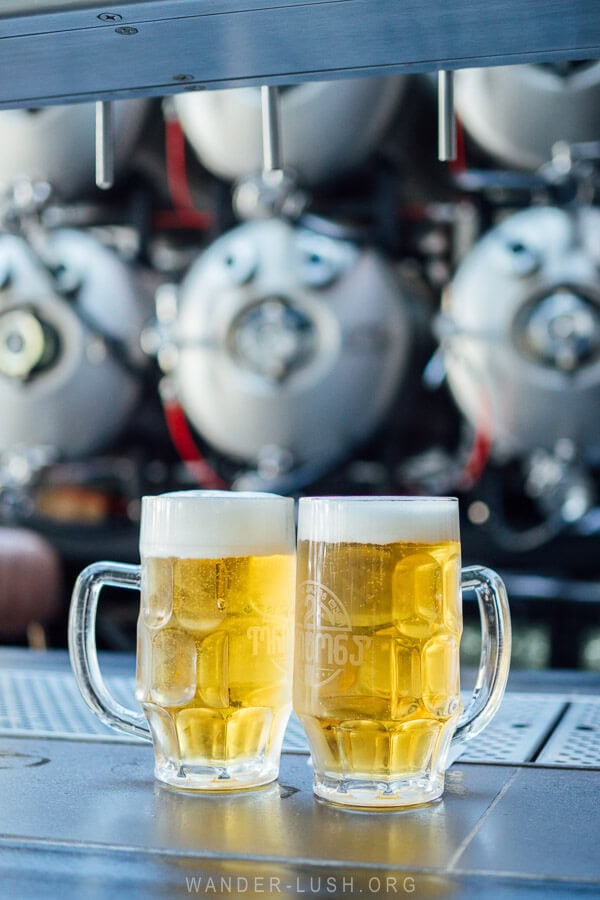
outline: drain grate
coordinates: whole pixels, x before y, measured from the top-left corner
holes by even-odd
[[[451,754],[450,758],[453,762],[457,757],[463,762],[491,762],[520,763],[532,760],[540,746],[565,707],[565,703],[560,697],[535,694],[506,694],[494,720],[482,734],[470,742],[458,757]],[[308,747],[301,724],[295,715],[292,715],[286,734],[284,749],[299,752],[308,752]],[[468,702],[469,696],[465,695],[464,702]]]
[[[495,717],[485,731],[468,744],[459,758],[464,762],[494,762],[517,763],[531,761],[547,735],[565,707],[565,701],[560,697],[535,694],[506,694]]]
[[[74,737],[90,740],[111,740],[121,742],[138,742],[133,736],[121,735],[101,723],[91,712],[82,700],[71,672],[9,669],[1,669],[0,674],[0,735],[21,736],[35,734],[40,737]],[[533,760],[540,747],[551,732],[569,700],[555,695],[511,693],[506,695],[499,711],[484,733],[468,744],[460,757],[462,762],[492,762],[519,763]],[[600,766],[600,700],[585,699],[574,697],[559,725],[536,760],[541,764]],[[122,704],[136,708],[133,677],[109,676],[106,680],[108,687]],[[296,716],[292,714],[285,737],[284,751],[308,753],[308,746],[301,724]]]
[[[140,741],[136,737],[120,734],[99,721],[84,703],[71,673],[43,672],[37,670],[31,673],[18,670],[1,670],[0,675],[0,735],[25,736],[35,733],[38,737],[76,737],[88,740],[111,740],[127,743]],[[138,705],[134,693],[134,678],[121,676],[109,676],[105,678],[108,688],[122,705],[137,709]],[[284,751],[308,752],[308,747],[301,724],[296,716],[292,715],[285,737]]]
[[[27,735],[32,732],[41,737],[71,737],[75,735],[91,739],[104,739],[108,736],[118,741],[128,742],[138,740],[132,736],[120,735],[99,721],[84,703],[71,673],[43,672],[38,670],[31,672],[16,670],[1,670],[0,675],[0,734]],[[125,705],[137,707],[134,692],[133,679],[126,677],[108,677],[105,681],[117,700]]]
[[[600,701],[575,701],[571,705],[536,761],[543,764],[566,765],[580,767],[600,767]]]

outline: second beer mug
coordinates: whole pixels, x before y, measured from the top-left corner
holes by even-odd
[[[192,491],[143,497],[140,542],[141,566],[99,562],[82,571],[74,590],[69,623],[69,645],[72,664],[83,698],[102,721],[120,730],[153,740],[156,778],[176,787],[209,790],[225,790],[259,786],[277,778],[282,740],[291,707],[292,633],[295,560],[293,500],[274,495],[227,492]],[[136,695],[146,715],[124,708],[109,692],[100,674],[95,645],[95,620],[98,597],[103,584],[141,589],[138,637]]]
[[[461,571],[458,502],[452,498],[303,498],[299,506],[294,707],[306,731],[314,766],[315,795],[338,804],[372,807],[407,806],[434,800],[442,794],[449,748],[478,734],[495,714],[505,689],[510,659],[510,622],[506,593],[501,578],[489,569],[473,567]],[[482,619],[483,642],[480,668],[472,702],[462,717],[459,681],[459,645],[462,629],[461,587],[476,590]]]

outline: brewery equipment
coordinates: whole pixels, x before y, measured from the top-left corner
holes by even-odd
[[[93,187],[95,143],[94,133],[95,111],[94,104],[85,103],[66,106],[51,106],[7,110],[0,112],[0,185],[5,187],[21,176],[51,184],[56,195],[64,201],[73,201]],[[115,105],[113,137],[117,175],[124,173],[127,161],[138,138],[148,109],[148,100],[132,100]]]
[[[283,159],[303,186],[312,186],[341,177],[367,157],[375,148],[398,105],[405,89],[406,80],[400,77],[330,82],[308,82],[290,85],[280,91],[282,146]],[[186,135],[202,163],[211,171],[223,178],[234,180],[254,173],[260,168],[263,156],[260,88],[249,87],[232,90],[182,94],[175,97],[175,107]]]
[[[390,265],[376,251],[273,218],[244,224],[220,237],[193,264],[179,288],[176,308],[170,304],[171,321],[166,323],[159,294],[159,319],[164,330],[158,357],[172,378],[178,398],[194,427],[211,445],[230,457],[253,465],[275,454],[285,471],[304,464],[322,465],[346,456],[351,448],[371,434],[388,410],[406,373],[414,333],[409,301]]]
[[[479,232],[476,214],[454,246],[449,235],[465,208],[464,183],[447,179],[421,154],[430,178],[412,179],[412,160],[385,149],[368,204],[350,204],[337,216],[335,191],[324,192],[328,216],[353,226],[320,234],[316,216],[301,218],[308,197],[372,152],[412,73],[438,73],[440,159],[455,156],[453,70],[474,67],[456,78],[457,103],[466,127],[487,153],[508,166],[535,170],[552,156],[554,142],[595,140],[597,62],[600,55],[600,17],[587,0],[556,0],[551,4],[457,0],[441,12],[436,2],[399,4],[394,0],[306,3],[301,0],[205,0],[116,0],[109,10],[91,0],[7,0],[0,12],[3,42],[0,75],[0,107],[18,118],[46,121],[66,102],[72,114],[97,103],[97,184],[108,187],[121,170],[118,101],[174,94],[190,141],[207,169],[236,182],[233,214],[247,223],[233,230],[229,196],[218,183],[219,201],[203,220],[222,237],[202,235],[205,248],[176,292],[159,291],[158,358],[172,390],[205,445],[230,458],[222,471],[231,473],[237,465],[280,474],[313,465],[289,490],[304,486],[386,423],[402,420],[405,409],[393,401],[410,368],[408,348],[417,343],[410,316],[412,306],[392,267],[407,262],[425,285],[421,314]],[[452,393],[476,433],[475,450],[492,446],[493,461],[522,461],[529,496],[572,523],[592,504],[599,461],[593,411],[597,405],[597,210],[558,209],[566,196],[551,200],[544,177],[528,175],[511,212],[533,199],[558,206],[531,209],[499,225],[519,232],[510,252],[502,231],[493,231],[469,251],[448,292],[440,334]],[[95,298],[88,318],[82,292],[71,294],[59,273],[30,260],[26,267],[40,289],[15,300],[11,283],[1,293],[18,319],[5,318],[3,408],[19,399],[19,414],[6,419],[10,441],[56,441],[60,453],[92,454],[117,434],[136,402],[134,302],[113,303],[115,295],[129,296],[111,281]],[[362,114],[331,129],[325,99],[311,142],[299,102],[312,95],[346,97],[366,97],[383,76],[389,80]],[[244,96],[257,106],[259,86],[264,110],[282,109],[281,141],[263,148],[262,171],[244,192],[244,180],[259,170],[258,134],[241,126]],[[447,418],[434,419],[417,407],[412,424],[444,461],[456,445],[456,411],[443,396]],[[85,161],[86,179],[42,169],[28,173],[52,181],[59,196],[74,198],[92,178],[93,109],[84,154],[80,135],[67,141]],[[368,490],[406,489],[400,475],[404,440],[396,440],[392,449],[379,447]],[[486,226],[497,221],[507,193],[476,189],[471,196]],[[214,112],[228,110],[200,145],[188,121],[195,106]],[[476,67],[514,87],[465,94]],[[574,195],[593,206],[598,195],[593,177]],[[162,245],[163,261],[177,244],[171,233]],[[46,430],[55,403],[61,428]],[[237,148],[255,154],[246,171]],[[391,250],[391,264],[375,249],[379,243]],[[36,141],[52,159],[50,137]],[[64,363],[72,347],[78,348],[71,370]],[[176,216],[178,229],[194,217]]]
[[[558,208],[538,206],[510,216],[486,234],[463,260],[446,292],[439,328],[449,386],[460,409],[475,428],[488,433],[496,460],[527,459],[529,493],[541,501],[559,505],[567,522],[581,517],[595,499],[586,471],[600,464],[600,422],[594,412],[600,404],[600,292],[598,287],[600,232],[600,210],[590,207]]]
[[[116,255],[87,233],[64,228],[44,235],[44,260],[21,235],[0,235],[0,407],[3,413],[0,434],[0,454],[38,446],[50,446],[59,457],[78,458],[104,448],[128,422],[140,394],[140,374],[143,356],[137,346],[145,315],[127,268]]]
[[[456,108],[466,129],[482,148],[503,164],[521,169],[535,170],[551,159],[553,146],[560,141],[569,144],[596,141],[600,138],[600,61],[585,60],[580,62],[526,65],[465,69],[456,74]]]

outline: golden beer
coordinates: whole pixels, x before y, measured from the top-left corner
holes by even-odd
[[[232,790],[263,785],[277,778],[284,730],[290,710],[293,594],[297,582],[294,666],[294,705],[307,733],[314,766],[314,792],[321,798],[348,806],[387,807],[419,804],[441,797],[448,758],[487,726],[499,708],[508,677],[511,644],[510,615],[505,586],[496,572],[479,565],[460,570],[458,502],[453,498],[301,498],[298,519],[298,578],[295,582],[294,501],[272,494],[217,491],[183,491],[143,498],[140,531],[141,566],[101,561],[85,568],[74,586],[69,621],[70,660],[83,698],[102,721],[123,732],[154,741],[156,779],[183,790]],[[103,585],[141,589],[137,665],[137,696],[145,712],[128,709],[111,694],[102,679],[96,655],[94,627],[98,595]],[[459,644],[462,629],[461,592],[465,588],[476,592],[482,623],[482,651],[476,687],[466,713],[460,717]]]
[[[153,742],[155,778],[182,790],[218,791],[254,788],[277,779],[284,731],[291,708],[293,628],[292,613],[295,589],[295,548],[294,503],[291,498],[260,492],[190,490],[142,497],[139,544],[141,565],[100,561],[85,568],[74,586],[69,621],[69,649],[73,670],[84,700],[103,721],[120,731]],[[104,585],[141,590],[138,630],[136,696],[144,711],[129,709],[111,693],[102,679],[95,648],[95,620],[98,595]]]
[[[291,553],[274,555],[199,559],[170,557],[145,559],[142,580],[142,600],[138,628],[137,696],[145,711],[153,736],[157,755],[191,772],[220,766],[229,773],[278,755],[291,705],[292,612],[295,559]]]
[[[294,708],[305,729],[313,759],[316,795],[341,803],[370,806],[416,803],[441,793],[446,755],[460,712],[459,646],[462,629],[460,581],[460,550],[456,501],[451,500],[376,498],[309,498],[300,500],[295,641]]]
[[[348,543],[313,545],[303,540],[298,547],[299,586],[297,599],[295,708],[308,734],[317,768],[338,776],[348,774],[390,778],[426,770],[437,749],[452,731],[460,709],[459,676],[459,644],[462,627],[459,599],[460,548],[458,542],[429,543],[359,544]],[[319,556],[319,581],[306,578],[315,567],[315,555]]]

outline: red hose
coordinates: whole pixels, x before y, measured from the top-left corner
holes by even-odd
[[[492,424],[493,418],[491,398],[482,390],[480,394],[479,413],[472,444],[466,461],[459,478],[459,485],[465,489],[471,489],[480,478],[488,462],[492,446],[492,437],[493,431]]]
[[[473,442],[466,462],[461,473],[459,480],[461,487],[468,489],[472,488],[482,475],[488,461],[491,449],[491,436],[488,428],[478,427],[475,431]]]
[[[211,214],[195,210],[182,209],[159,211],[153,215],[153,224],[155,228],[174,229],[195,229],[204,231],[211,226],[213,220]]]
[[[465,172],[467,168],[463,126],[460,118],[456,115],[456,159],[450,161],[449,165],[450,169],[453,174],[459,174]]]
[[[162,399],[167,427],[174,446],[188,470],[201,487],[209,489],[225,489],[229,486],[208,463],[197,445],[191,433],[184,411],[176,399]]]
[[[165,122],[165,158],[167,185],[174,209],[170,212],[161,212],[156,214],[154,223],[161,227],[197,228],[204,229],[212,224],[213,218],[210,213],[196,210],[190,188],[187,173],[185,136],[180,123],[176,118],[167,118]]]

